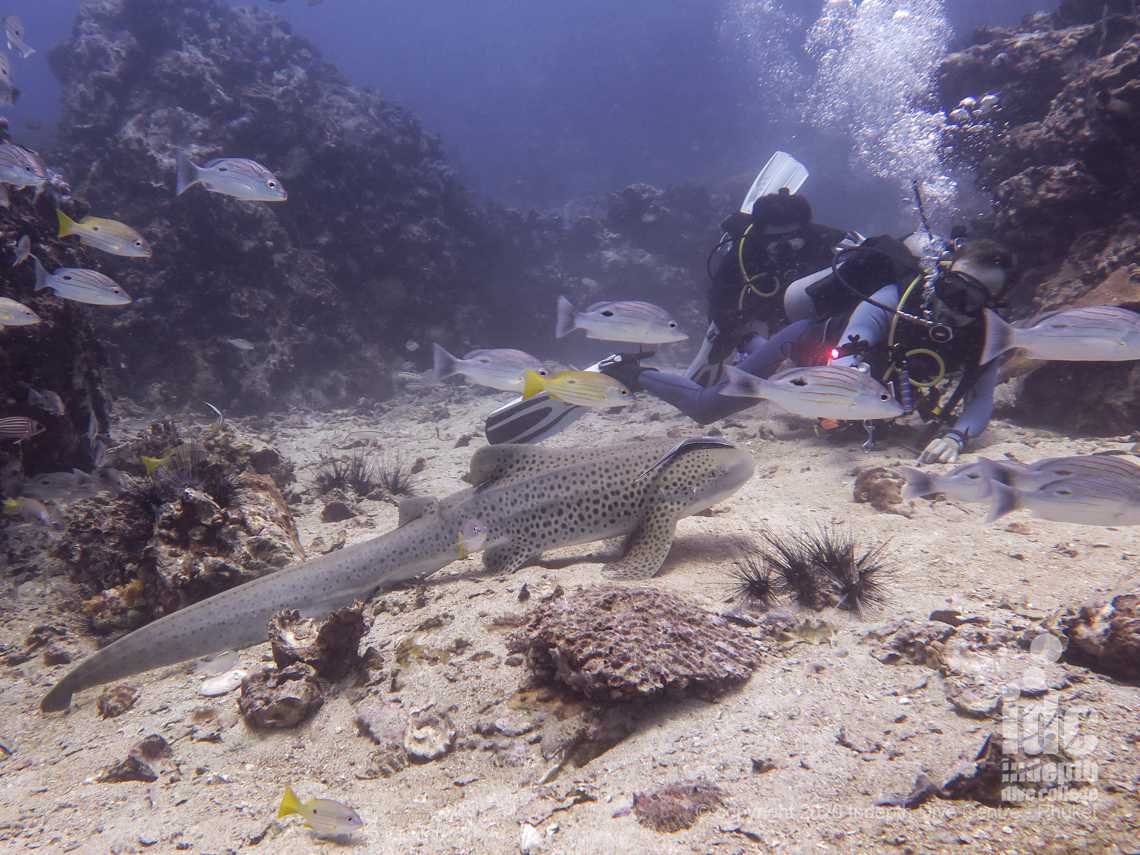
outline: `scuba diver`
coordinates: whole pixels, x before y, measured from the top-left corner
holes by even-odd
[[[709,328],[701,348],[687,372],[688,377],[701,386],[712,386],[721,379],[723,363],[732,357],[735,351],[752,352],[764,342],[755,340],[758,335],[768,335],[784,328],[788,322],[784,307],[785,292],[791,284],[805,275],[831,264],[834,246],[843,239],[845,233],[837,229],[813,223],[811,206],[804,197],[782,187],[778,191],[759,196],[751,206],[751,212],[735,212],[722,223],[723,237],[710,253],[706,265],[710,280],[708,299]],[[720,254],[714,271],[713,259]]]
[[[760,377],[769,377],[786,358],[799,365],[832,364],[866,372],[892,389],[906,413],[914,412],[937,425],[937,433],[924,447],[919,462],[955,462],[968,443],[983,432],[992,414],[998,361],[980,365],[985,329],[983,309],[998,307],[1009,286],[1013,259],[1008,251],[991,240],[953,241],[929,273],[922,272],[920,258],[924,241],[915,234],[901,242],[889,237],[847,242],[837,248],[830,274],[789,288],[784,309],[797,318],[780,332],[741,353],[737,368]],[[689,378],[639,365],[648,354],[614,354],[597,367],[635,392],[644,391],[668,402],[703,425],[753,406],[757,399],[720,395],[727,383],[704,387]],[[828,310],[858,302],[852,313],[827,318]],[[868,423],[869,443],[873,445],[876,425]],[[950,420],[960,404],[963,410],[956,420]]]

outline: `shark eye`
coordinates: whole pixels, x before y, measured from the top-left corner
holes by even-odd
[[[1072,491],[1067,489],[1061,489],[1057,491],[1060,495],[1069,496],[1073,495]]]
[[[807,381],[802,378],[798,378],[791,381],[791,384],[799,387],[808,386]]]
[[[972,474],[968,474],[967,477],[971,480],[976,480],[980,478],[980,475],[974,473]]]
[[[221,166],[217,168],[219,172],[225,172],[229,169],[225,166]]]
[[[615,313],[611,310],[604,310],[599,313],[604,317],[613,317]]]

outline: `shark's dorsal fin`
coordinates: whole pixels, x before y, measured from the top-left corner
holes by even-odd
[[[736,448],[732,442],[724,438],[711,436],[688,438],[681,441],[670,449],[641,474],[639,478],[647,477],[655,471],[688,451],[703,448]]]
[[[398,504],[398,528],[410,522],[423,516],[439,503],[435,497],[417,496],[401,499]]]

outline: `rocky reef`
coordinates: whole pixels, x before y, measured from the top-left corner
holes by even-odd
[[[96,213],[129,221],[154,244],[152,260],[109,259],[106,266],[135,299],[134,306],[100,319],[99,328],[115,366],[116,390],[156,406],[205,398],[237,412],[263,410],[298,400],[320,406],[386,398],[405,359],[426,368],[433,339],[450,345],[550,347],[555,295],[562,290],[575,299],[634,295],[700,306],[704,291],[693,280],[722,212],[703,191],[633,187],[613,197],[600,215],[564,218],[476,206],[442,158],[440,145],[411,115],[374,92],[354,87],[308,43],[270,13],[208,0],[84,0],[71,39],[50,55],[63,92],[58,158]],[[290,193],[285,204],[245,203],[195,188],[175,197],[175,156],[183,148],[200,160],[217,155],[248,156],[274,170]],[[521,308],[537,322],[520,331],[514,322]]]
[[[1023,276],[1010,298],[1021,317],[1073,304],[1111,303],[1140,310],[1140,170],[1140,18],[1131,0],[1065,0],[1055,13],[1030,16],[1017,28],[981,28],[973,45],[946,58],[940,70],[939,95],[948,112],[964,97],[995,91],[1001,106],[990,120],[950,125],[945,139],[953,158],[977,172],[980,186],[995,197],[994,235],[1016,251]],[[1140,425],[1140,369],[1134,364],[1053,364],[1040,367],[1021,389],[1018,412],[1030,419],[1059,429],[1105,435],[1125,433]]]

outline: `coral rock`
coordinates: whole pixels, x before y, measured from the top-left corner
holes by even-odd
[[[274,615],[269,624],[269,638],[275,663],[282,668],[296,662],[302,662],[312,666],[321,677],[335,680],[360,667],[362,662],[359,650],[360,641],[368,631],[370,623],[363,615],[363,603],[357,602],[351,606],[336,610],[321,621],[302,619],[298,610],[284,610]]]
[[[677,596],[654,589],[598,586],[586,588],[537,608],[528,617],[527,625],[507,641],[512,653],[525,653],[530,666],[539,677],[557,680],[592,699],[626,701],[665,693],[713,696],[747,679],[760,660],[761,645],[720,617],[693,606]]]
[[[1140,680],[1140,594],[1120,594],[1108,601],[1088,604],[1078,609],[1075,614],[1063,614],[1050,621],[1069,639],[1067,658],[1080,663],[1087,663],[1091,668],[1124,680]]]
[[[897,513],[893,507],[902,503],[902,488],[906,480],[895,471],[882,467],[861,470],[856,477],[853,498],[856,503],[869,503],[878,512]]]
[[[651,792],[634,794],[633,810],[639,823],[658,832],[671,833],[689,828],[703,815],[711,812],[723,804],[723,793],[716,785],[698,780],[670,784]]]
[[[239,702],[239,708],[244,718],[251,726],[259,728],[285,728],[294,727],[314,713],[323,704],[323,693],[314,668],[304,663],[295,663],[281,670],[265,669],[243,680]]]
[[[430,712],[423,712],[412,717],[405,731],[403,744],[409,758],[417,762],[427,762],[441,757],[450,751],[454,744],[456,732],[447,715]]]
[[[120,684],[106,689],[101,693],[97,701],[97,708],[100,716],[106,719],[116,717],[132,709],[137,702],[141,694],[140,688],[126,684]]]

